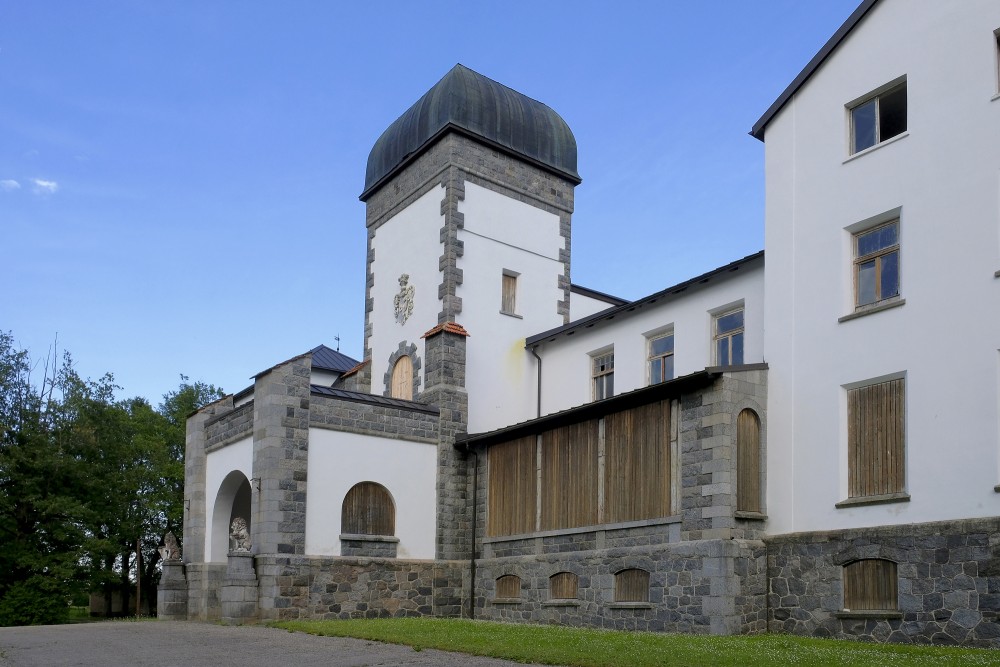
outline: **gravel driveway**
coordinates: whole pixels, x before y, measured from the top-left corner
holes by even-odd
[[[159,621],[132,622],[113,621],[67,625],[0,628],[0,667],[46,667],[80,665],[143,667],[188,667],[202,665],[217,667],[291,667],[304,666],[345,667],[422,665],[442,667],[496,667],[518,665],[512,662],[425,649],[418,652],[409,647],[355,639],[322,637],[257,626],[229,627],[204,623]]]

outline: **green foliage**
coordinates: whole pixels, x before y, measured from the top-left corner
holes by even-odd
[[[150,595],[157,579],[158,545],[168,529],[180,537],[183,511],[184,421],[188,413],[223,394],[220,389],[201,383],[189,384],[184,375],[179,389],[167,394],[159,411],[142,398],[118,400],[113,376],[108,374],[95,381],[78,377],[68,353],[57,366],[54,357],[45,361],[40,388],[31,383],[32,368],[27,352],[15,348],[12,334],[0,332],[0,625],[62,622],[67,619],[68,600],[85,598],[88,591],[121,592],[125,604],[134,586],[136,544],[143,554],[142,587]]]
[[[906,665],[943,667],[1000,664],[995,650],[864,643],[769,634],[750,636],[705,636],[615,631],[450,619],[400,618],[338,621],[289,621],[273,623],[275,627],[325,636],[342,636],[486,656],[521,662],[582,667],[746,667],[782,665],[860,667],[875,665]]]

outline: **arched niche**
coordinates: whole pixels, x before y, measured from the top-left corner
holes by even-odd
[[[252,529],[251,506],[251,488],[248,478],[240,471],[234,470],[225,477],[216,496],[212,517],[212,527],[210,543],[209,558],[210,562],[226,562],[229,549],[229,533],[232,520],[237,516],[246,519],[248,531]]]

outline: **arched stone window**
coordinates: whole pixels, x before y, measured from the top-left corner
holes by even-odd
[[[553,575],[549,578],[549,593],[550,599],[557,600],[565,600],[578,598],[578,576],[570,572],[560,572]]]
[[[744,409],[737,416],[737,507],[737,511],[760,513],[763,506],[761,498],[760,423],[758,415],[752,409]]]
[[[615,587],[614,602],[649,602],[649,586],[650,572],[640,569],[625,569],[615,574],[614,583]]]
[[[390,392],[391,397],[408,400],[413,400],[413,366],[412,361],[409,356],[405,355],[399,358],[395,363],[392,369]]]
[[[355,485],[348,491],[343,502],[341,528],[342,534],[394,536],[395,506],[391,495],[385,487],[374,482],[366,481]]]
[[[844,608],[851,611],[875,610],[880,611],[898,611],[897,563],[883,559],[865,559],[854,561],[843,566]]]
[[[516,599],[521,597],[521,579],[515,575],[505,575],[496,579],[495,596],[498,599]]]

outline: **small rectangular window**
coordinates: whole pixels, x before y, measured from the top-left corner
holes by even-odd
[[[899,296],[899,219],[877,227],[854,234],[854,254],[855,304],[858,308]]]
[[[714,316],[714,335],[713,333],[715,362],[718,366],[739,365],[744,364],[744,312],[743,307]]]
[[[601,400],[610,397],[614,395],[614,355],[612,351],[592,358],[593,400]]]
[[[674,375],[674,339],[673,332],[650,339],[648,343],[648,356],[649,384],[657,384],[672,379]]]
[[[897,564],[892,561],[880,559],[868,559],[851,562],[843,567],[844,608],[853,611],[898,611],[898,583]]]
[[[512,315],[516,314],[517,275],[512,272],[505,271],[502,275],[501,306],[501,313]]]
[[[851,121],[851,154],[857,153],[905,132],[907,128],[907,105],[906,82],[864,100],[850,109]]]

